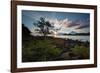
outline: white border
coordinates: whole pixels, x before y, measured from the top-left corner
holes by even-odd
[[[50,7],[46,7],[32,6],[26,6],[18,5],[17,8],[17,68],[26,68],[35,67],[39,67],[54,66],[69,65],[75,65],[90,64],[94,64],[94,10],[90,9],[80,9],[76,8],[78,9],[74,8],[64,8]],[[70,12],[68,11],[73,12],[86,13],[90,13],[90,26],[91,24],[90,29],[90,43],[91,41],[90,46],[90,59],[88,60],[78,60],[64,61],[54,61],[48,62],[50,61],[46,62],[36,62],[22,63],[22,59],[21,61],[22,57],[22,30],[21,32],[22,26],[22,19],[21,15],[22,17],[21,12],[23,10],[31,10],[46,11],[50,11],[65,12]]]

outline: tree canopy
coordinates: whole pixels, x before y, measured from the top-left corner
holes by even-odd
[[[49,33],[50,33],[50,29],[54,28],[53,27],[50,23],[50,22],[45,20],[45,18],[41,17],[39,18],[41,19],[36,22],[38,23],[33,23],[33,25],[37,27],[38,28],[40,28],[37,30],[45,36]]]

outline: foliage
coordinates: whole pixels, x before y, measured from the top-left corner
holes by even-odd
[[[49,30],[53,27],[50,23],[50,22],[45,20],[45,18],[41,17],[39,21],[36,22],[38,23],[34,23],[32,24],[38,28],[40,29],[36,29],[45,36],[49,33]]]
[[[61,52],[61,49],[57,48],[55,45],[51,44],[52,42],[48,40],[38,40],[34,41],[30,40],[31,41],[27,41],[29,42],[23,45],[25,45],[23,48],[23,61],[46,61],[51,60],[58,56]]]
[[[80,58],[85,59],[89,58],[89,48],[88,48],[84,46],[82,46],[76,45],[75,47],[70,50],[72,50],[72,54],[73,53],[76,55],[80,56]]]

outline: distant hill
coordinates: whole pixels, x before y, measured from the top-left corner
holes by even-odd
[[[71,33],[60,33],[57,35],[90,35],[89,31],[88,33],[78,33],[74,31],[69,32]]]
[[[74,31],[72,31],[67,35],[90,35],[89,31],[88,33],[78,33]]]
[[[22,35],[25,36],[29,36],[31,32],[30,31],[23,23],[22,26]]]
[[[29,29],[23,24],[22,25],[22,39],[23,43],[27,42],[25,41],[31,39],[32,36],[29,34],[31,33]]]
[[[78,34],[74,31],[72,31],[68,34]]]

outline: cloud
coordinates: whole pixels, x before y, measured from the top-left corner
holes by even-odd
[[[72,22],[71,20],[70,22],[70,20],[66,18],[66,19],[61,20],[55,19],[46,19],[56,28],[64,27],[62,28],[66,27],[65,28],[69,26]]]
[[[80,25],[77,27],[75,28],[77,29],[81,29],[89,27],[89,24],[85,25]]]
[[[80,25],[80,23],[77,23],[73,22],[68,25],[66,26],[68,27],[72,27]]]
[[[64,29],[68,28],[66,29],[74,27],[74,29],[81,29],[89,27],[89,22],[84,22],[79,20],[75,21],[70,20],[67,18],[62,20],[54,19],[45,19],[48,21],[53,25],[55,29]]]
[[[70,20],[67,18],[62,20],[54,19],[45,19],[48,21],[56,28],[54,29],[64,29],[72,27],[79,26],[81,24],[78,22],[74,22]]]
[[[85,22],[80,21],[77,21],[73,22],[66,26],[69,27],[75,27],[75,29],[81,29],[89,27],[89,21]]]

